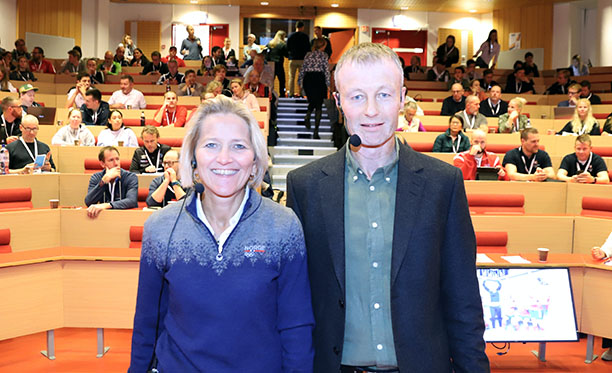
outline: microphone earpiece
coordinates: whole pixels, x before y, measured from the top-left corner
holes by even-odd
[[[355,147],[359,147],[360,146],[362,142],[358,134],[352,134],[349,139],[350,146],[351,145]]]
[[[204,187],[201,183],[198,183],[194,185],[194,190],[197,192],[195,193],[201,194],[203,193],[205,188]]]
[[[195,159],[196,158],[192,159],[191,163],[192,169],[196,169],[197,167],[197,163]]]

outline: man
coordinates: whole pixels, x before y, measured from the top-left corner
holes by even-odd
[[[211,51],[211,54],[213,62],[213,66],[218,64],[222,64],[225,65],[225,60],[222,48],[218,46],[214,46]]]
[[[67,52],[68,54],[68,59],[64,65],[61,68],[58,74],[63,74],[76,76],[79,71],[79,65],[81,56],[77,50],[72,49]]]
[[[55,168],[50,149],[48,145],[39,141],[36,137],[38,133],[39,127],[38,119],[34,116],[29,114],[24,116],[20,126],[22,135],[18,141],[13,141],[6,147],[9,152],[9,164],[11,173],[29,173],[33,168],[37,155],[46,154],[46,158],[41,169],[42,171],[53,172]]]
[[[229,60],[230,57],[232,57],[236,58],[235,53],[235,52],[231,47],[231,39],[229,38],[225,38],[224,43],[223,52],[225,60],[225,61]]]
[[[129,66],[129,62],[125,57],[125,50],[124,46],[121,45],[117,47],[114,58],[114,62],[118,63],[121,67],[125,67]]]
[[[521,94],[523,93],[534,94],[535,92],[533,85],[533,82],[529,78],[525,76],[525,69],[522,64],[514,70],[513,75],[514,79],[509,79],[506,86],[505,93],[510,93]]]
[[[76,86],[69,91],[67,95],[67,101],[65,107],[67,108],[76,107],[81,108],[85,103],[85,94],[91,87],[91,80],[90,75],[86,72],[82,72],[77,75],[77,82]]]
[[[452,85],[451,90],[452,95],[444,99],[440,115],[445,116],[450,116],[456,113],[465,109],[465,101],[464,90],[461,84],[456,83]]]
[[[508,102],[501,100],[501,87],[496,84],[490,88],[489,93],[489,98],[481,102],[479,112],[487,117],[498,117],[508,112]]]
[[[98,66],[98,69],[106,75],[119,75],[122,69],[120,64],[114,60],[114,54],[110,51],[106,51],[104,57],[103,63]]]
[[[507,152],[503,160],[503,164],[510,180],[529,181],[533,181],[542,182],[549,178],[554,180],[555,176],[550,157],[545,151],[539,149],[539,135],[536,128],[526,128],[521,133],[521,146]]]
[[[559,102],[557,106],[560,107],[576,107],[578,101],[581,97],[582,88],[580,84],[576,83],[572,83],[568,88],[567,93],[568,99],[563,101]]]
[[[151,55],[151,62],[147,63],[140,75],[159,75],[168,73],[168,68],[167,64],[161,61],[161,55],[158,51],[154,51]]]
[[[101,211],[108,209],[129,209],[138,207],[138,179],[136,175],[120,168],[120,156],[117,148],[110,146],[106,146],[100,150],[98,158],[103,168],[103,171],[93,174],[90,179],[88,188],[88,192],[85,198],[85,203],[88,207],[87,211],[89,218],[97,218]]]
[[[160,85],[165,84],[176,85],[184,83],[185,75],[178,71],[178,64],[176,60],[169,60],[168,65],[167,63],[168,68],[168,72],[160,76],[156,84]]]
[[[205,87],[200,83],[196,81],[196,71],[190,69],[185,72],[185,82],[179,85],[177,93],[178,96],[192,96],[196,97],[201,95],[205,91]]]
[[[463,175],[463,180],[476,180],[477,167],[492,167],[498,169],[498,174],[499,180],[504,180],[506,176],[506,172],[500,163],[499,157],[495,153],[486,151],[486,132],[479,129],[472,132],[471,147],[469,150],[459,153],[453,158],[453,164],[461,170]]]
[[[498,85],[498,83],[492,79],[494,75],[493,70],[489,69],[485,69],[483,73],[483,78],[479,80],[481,88],[483,91],[488,92],[494,85]]]
[[[95,85],[96,84],[104,84],[105,78],[104,74],[102,71],[98,71],[97,68],[97,61],[95,58],[91,58],[87,60],[86,67],[86,71],[90,78],[90,80],[91,84]]]
[[[163,167],[164,171],[163,175],[156,177],[151,183],[149,187],[149,193],[146,200],[147,207],[163,207],[167,205],[169,201],[182,199],[187,194],[180,183],[179,170],[179,153],[174,150],[170,150],[165,155],[163,159]]]
[[[606,184],[610,182],[607,167],[605,161],[598,155],[592,152],[591,147],[591,139],[588,134],[584,134],[577,137],[575,143],[575,153],[566,155],[562,160],[561,165],[557,173],[557,179],[569,182],[592,184]]]
[[[178,65],[178,67],[186,67],[184,60],[177,56],[177,50],[176,46],[171,46],[169,49],[169,55],[161,59],[162,62],[167,64],[169,60],[176,60]]]
[[[531,78],[536,77],[536,78],[540,76],[537,65],[534,63],[533,58],[534,58],[533,53],[529,52],[527,52],[524,57],[525,59],[524,64],[523,64],[525,68],[525,75]]]
[[[288,56],[290,61],[289,66],[289,86],[290,88],[289,93],[291,97],[295,96],[295,79],[297,76],[297,70],[302,68],[304,57],[310,50],[310,43],[308,35],[303,32],[304,28],[304,21],[296,21],[296,30],[294,33],[290,34],[287,40]]]
[[[1,122],[0,125],[0,143],[11,143],[18,139],[21,134],[22,108],[19,101],[12,97],[8,96],[1,100],[2,114],[0,117]]]
[[[271,91],[269,87],[260,81],[260,74],[258,70],[253,70],[248,74],[248,79],[244,85],[244,89],[248,90],[257,97],[264,97],[271,98]]]
[[[580,98],[586,98],[590,100],[591,105],[597,105],[602,103],[601,98],[597,95],[593,94],[591,91],[591,84],[588,80],[584,80],[580,83],[581,87],[581,93]]]
[[[323,38],[326,42],[326,46],[324,52],[328,55],[328,59],[331,58],[332,52],[332,48],[330,40],[328,37],[322,34],[322,30],[321,26],[315,26],[313,30],[314,32],[314,37],[310,42],[311,49],[314,44],[315,40]]]
[[[479,112],[480,105],[480,101],[478,97],[474,95],[469,95],[465,100],[465,110],[456,113],[464,118],[463,129],[467,131],[477,129],[484,125],[484,126],[488,126],[487,120],[485,116]]]
[[[19,57],[24,56],[25,56],[27,60],[31,60],[31,56],[30,53],[28,53],[26,45],[24,39],[19,38],[15,41],[14,46],[15,44],[15,48],[12,52],[12,56],[13,58],[12,63],[14,64],[15,68],[19,58]]]
[[[29,63],[30,70],[34,73],[39,73],[56,74],[56,71],[52,63],[48,60],[44,58],[44,50],[40,47],[35,47],[32,51],[32,58]]]
[[[146,173],[154,173],[163,172],[164,168],[162,162],[166,153],[171,150],[170,146],[163,144],[158,144],[159,132],[156,127],[151,126],[147,126],[142,130],[141,137],[144,145],[135,150],[130,167],[130,171],[137,174]]]
[[[466,63],[466,68],[465,77],[470,81],[471,81],[477,78],[476,75],[476,63],[473,59],[469,59]]]
[[[565,95],[568,91],[569,85],[574,82],[569,80],[570,74],[568,70],[564,69],[557,72],[557,81],[553,84],[546,90],[546,94],[552,95],[557,94],[561,94]]]
[[[132,76],[127,74],[120,77],[120,89],[114,92],[111,96],[108,103],[112,109],[139,109],[141,110],[146,109],[146,101],[143,93],[138,90],[134,89],[134,80]]]
[[[469,81],[466,79],[464,77],[465,70],[463,66],[458,66],[454,68],[454,73],[453,78],[451,78],[447,83],[447,89],[450,90],[453,84],[457,83],[461,84],[464,89],[469,89],[470,85]]]
[[[19,88],[20,100],[22,111],[22,116],[26,114],[29,107],[38,107],[42,106],[35,101],[35,93],[39,89],[28,83],[29,84],[25,84]]]
[[[82,122],[86,125],[97,125],[106,126],[110,115],[110,111],[109,104],[102,100],[101,92],[95,88],[90,88],[85,95],[85,103],[80,109],[82,113]]]
[[[439,46],[436,51],[435,54],[443,64],[445,68],[450,68],[454,64],[459,63],[459,51],[456,47],[455,43],[456,39],[454,35],[448,35],[445,43]]]
[[[426,77],[428,81],[444,82],[448,82],[450,80],[450,76],[443,62],[436,56],[433,59],[433,67],[427,71]]]
[[[260,78],[259,80],[264,84],[269,87],[274,87],[274,74],[269,67],[269,69],[265,69],[264,59],[263,55],[259,54],[253,58],[253,65],[247,69],[244,75],[244,79],[247,83],[250,79],[250,73],[253,71],[258,71]]]
[[[335,98],[345,115],[347,131],[361,138],[361,146],[346,146],[338,152],[290,172],[287,179],[288,205],[295,211],[304,228],[316,326],[313,335],[315,353],[314,372],[356,372],[381,370],[387,372],[489,372],[489,366],[482,337],[484,330],[483,314],[475,271],[475,240],[460,170],[454,167],[416,152],[395,139],[399,111],[404,101],[403,72],[397,55],[385,45],[361,42],[345,53],[337,65],[335,79],[338,92]]]

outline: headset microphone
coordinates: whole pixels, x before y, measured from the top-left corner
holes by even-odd
[[[355,147],[359,147],[360,146],[362,142],[360,137],[356,134],[352,134],[349,139],[350,146],[351,145]]]
[[[195,193],[201,194],[203,193],[205,188],[204,187],[201,183],[198,183],[194,185],[194,190],[197,192]]]

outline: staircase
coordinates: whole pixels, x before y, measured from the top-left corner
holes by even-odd
[[[288,172],[312,161],[333,153],[337,150],[332,144],[332,132],[325,106],[323,106],[323,113],[319,130],[320,140],[311,139],[314,129],[314,111],[311,117],[311,130],[305,128],[304,119],[308,104],[306,99],[286,98],[280,98],[278,108],[277,123],[279,139],[277,145],[269,148],[269,150],[273,165],[270,169],[273,189],[286,190],[286,176]]]

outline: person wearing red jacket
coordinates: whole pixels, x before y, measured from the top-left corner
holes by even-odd
[[[169,91],[164,94],[164,103],[160,109],[154,114],[154,125],[164,127],[168,126],[179,127],[184,127],[186,121],[187,113],[186,107],[178,105],[178,98],[175,92]]]
[[[495,153],[486,151],[486,132],[479,129],[472,132],[471,146],[469,150],[457,154],[453,160],[453,164],[462,170],[464,180],[476,180],[477,167],[492,167],[498,169],[498,180],[509,180],[508,176],[498,157]]]

